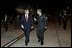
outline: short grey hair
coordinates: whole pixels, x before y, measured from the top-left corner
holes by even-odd
[[[42,12],[41,9],[37,9],[37,11]]]

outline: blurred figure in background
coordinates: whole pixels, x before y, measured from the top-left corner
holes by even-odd
[[[61,25],[62,15],[62,11],[60,11],[58,17],[57,15],[58,19],[58,22],[61,27]]]
[[[67,27],[67,22],[71,15],[68,5],[67,8],[63,10],[63,16],[62,14],[63,23],[63,27],[65,31]]]
[[[19,18],[20,18],[18,14],[15,18],[14,25],[15,25],[15,29],[18,29],[20,25],[20,21]]]
[[[4,25],[5,31],[8,31],[8,18],[7,14],[5,14]]]

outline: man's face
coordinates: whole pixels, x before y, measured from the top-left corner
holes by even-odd
[[[37,12],[38,15],[41,13],[38,9]]]
[[[25,14],[29,14],[29,10],[25,10]]]

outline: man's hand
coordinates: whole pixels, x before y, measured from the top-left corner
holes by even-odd
[[[36,18],[34,18],[34,21],[36,21]]]
[[[31,29],[33,29],[33,26],[31,26]]]
[[[48,19],[46,16],[46,21]]]
[[[24,29],[24,27],[25,26],[21,25],[22,29]]]
[[[46,29],[47,29],[46,25],[45,28]]]

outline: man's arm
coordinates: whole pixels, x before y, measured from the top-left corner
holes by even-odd
[[[33,17],[31,15],[31,23],[30,21],[31,25],[31,29],[35,28],[33,26]]]
[[[46,15],[45,14],[44,19],[45,25],[45,29],[47,29],[46,25],[48,17],[47,19]]]
[[[48,18],[47,19],[46,15],[44,15],[44,21],[46,22]]]
[[[22,29],[24,29],[23,23],[23,19],[21,15],[20,25],[21,24]]]

